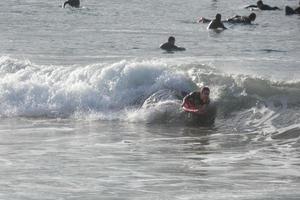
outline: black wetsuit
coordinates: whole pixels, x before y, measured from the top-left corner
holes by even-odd
[[[264,5],[257,7],[261,10],[281,10],[277,7],[272,7],[268,5],[265,5],[264,3]]]
[[[78,8],[80,7],[80,0],[69,0],[65,2],[63,6],[64,7],[68,4],[73,7]]]
[[[223,29],[227,29],[222,22],[215,19],[213,20],[212,20],[208,26],[208,29],[219,29],[217,28]]]
[[[286,6],[285,9],[285,14],[288,15],[296,14],[300,14],[300,7],[296,8],[295,10],[292,8],[288,6]]]
[[[239,16],[241,17],[236,17],[229,19],[226,21],[224,22],[235,23],[240,23],[247,24],[251,24],[251,19],[247,16]]]
[[[261,10],[281,10],[277,7],[272,7],[268,5],[264,4],[260,6],[254,5],[247,6],[246,8],[257,8]]]
[[[165,43],[160,46],[161,49],[168,51],[182,51],[186,49],[182,47],[179,47],[168,42]]]

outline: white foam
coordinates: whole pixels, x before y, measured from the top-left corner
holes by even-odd
[[[153,121],[164,118],[171,120],[180,117],[180,101],[176,93],[192,91],[203,85],[208,85],[211,89],[211,99],[217,103],[219,114],[227,115],[231,112],[252,109],[258,103],[266,105],[274,103],[276,108],[279,103],[283,110],[292,105],[298,106],[300,102],[300,95],[299,82],[276,82],[261,78],[242,75],[235,76],[225,75],[213,67],[197,63],[193,60],[190,62],[185,59],[179,59],[178,63],[174,60],[161,59],[143,60],[124,60],[114,63],[100,63],[84,66],[55,66],[37,65],[30,62],[18,60],[7,57],[0,57],[0,116],[5,117],[25,116],[34,117],[72,117],[82,119],[95,119],[137,121]],[[277,119],[283,112],[276,112],[272,114],[273,109],[267,114],[260,113],[264,116],[256,122],[251,122],[259,126]],[[154,93],[159,101],[153,102],[148,100]],[[145,107],[145,101],[149,103]]]
[[[167,88],[171,90],[189,90],[193,85],[192,81],[181,73],[172,71],[166,67],[166,64],[158,61],[122,61],[111,64],[97,64],[85,66],[72,66],[68,67],[60,66],[39,66],[28,62],[16,60],[6,57],[2,57],[0,61],[0,75],[2,78],[0,81],[1,116],[68,116],[80,113],[99,113],[105,116],[117,111],[118,112],[138,103],[143,103],[138,101],[146,98],[154,92],[160,89]]]

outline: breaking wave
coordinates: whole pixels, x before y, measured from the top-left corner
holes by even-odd
[[[18,60],[2,56],[0,60],[0,118],[15,117],[48,117],[55,118],[59,117],[68,118],[105,120],[144,121],[149,122],[162,121],[167,122],[179,120],[182,113],[180,105],[184,94],[195,90],[204,84],[211,88],[211,97],[218,110],[218,119],[242,120],[243,124],[260,124],[270,119],[275,120],[277,125],[283,122],[293,126],[299,123],[299,116],[298,112],[300,105],[300,82],[281,82],[243,75],[226,75],[213,67],[196,63],[183,64],[185,63],[171,64],[162,60],[148,60],[140,61],[132,60],[128,61],[124,60],[116,63],[101,63],[84,66],[53,66],[37,65],[30,62]]]

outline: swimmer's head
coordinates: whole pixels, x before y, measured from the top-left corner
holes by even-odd
[[[259,6],[263,5],[263,1],[262,0],[258,0],[260,1],[257,1],[257,5]]]
[[[215,16],[216,20],[221,21],[221,13],[220,15],[219,13]]]
[[[210,91],[209,87],[205,86],[201,88],[200,91],[200,96],[201,100],[205,103],[209,102],[209,99]]]
[[[174,44],[175,44],[175,37],[171,36],[168,38],[168,42]]]
[[[251,13],[249,16],[249,18],[252,22],[253,21],[256,19],[256,14],[255,13]]]
[[[210,90],[208,86],[204,86],[200,88],[200,91],[201,93],[208,92],[209,95]]]

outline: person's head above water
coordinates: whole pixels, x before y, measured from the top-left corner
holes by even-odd
[[[263,1],[262,0],[258,0],[260,1],[257,1],[257,6],[259,6],[263,5]]]
[[[168,42],[174,45],[175,43],[175,37],[171,36],[168,38]]]
[[[63,7],[66,8],[64,7],[68,4],[72,7],[74,7],[79,8],[80,6],[80,0],[68,0],[64,3]]]
[[[221,14],[217,13],[219,14],[216,14],[215,18],[217,21],[221,21]]]
[[[209,102],[209,99],[210,91],[209,87],[205,86],[200,89],[200,94],[201,100],[205,103]]]
[[[175,43],[175,37],[171,36],[168,38],[168,42],[165,43],[160,46],[161,49],[171,52],[172,51],[184,51],[185,49],[186,48],[176,46]]]
[[[251,13],[249,16],[249,18],[252,22],[253,21],[256,19],[256,14],[255,13]]]

